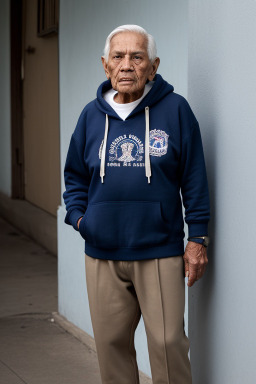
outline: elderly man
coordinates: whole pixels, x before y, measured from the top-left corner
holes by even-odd
[[[107,38],[102,63],[108,80],[100,85],[96,98],[83,109],[70,141],[64,172],[66,189],[63,195],[67,211],[65,222],[73,226],[85,240],[85,254],[86,278],[91,317],[100,369],[102,384],[139,384],[139,379],[134,342],[134,333],[142,314],[146,331],[153,384],[187,384],[192,382],[190,364],[188,357],[189,342],[184,330],[185,275],[188,276],[188,286],[192,286],[204,273],[207,263],[206,247],[208,242],[209,198],[202,143],[198,123],[187,101],[181,96],[173,92],[174,88],[156,73],[159,65],[154,39],[143,28],[133,25],[126,25],[114,29]],[[189,240],[184,254],[184,225],[180,191],[185,209],[185,218],[189,231]]]

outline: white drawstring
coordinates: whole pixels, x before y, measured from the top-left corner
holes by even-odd
[[[145,110],[146,131],[145,134],[145,168],[146,176],[148,179],[148,183],[150,183],[151,171],[150,159],[149,152],[149,107],[146,107]]]
[[[101,181],[103,184],[103,178],[105,175],[105,163],[106,151],[106,147],[108,131],[109,124],[108,123],[108,116],[106,113],[105,128],[104,140],[103,144],[101,157],[100,172]]]

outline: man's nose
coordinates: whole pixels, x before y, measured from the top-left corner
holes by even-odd
[[[129,56],[125,56],[122,61],[122,65],[121,70],[124,71],[132,71],[133,69],[133,64],[131,58]]]

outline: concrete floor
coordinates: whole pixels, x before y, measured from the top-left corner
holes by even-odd
[[[101,384],[97,358],[95,351],[69,333],[54,320],[53,313],[57,311],[57,259],[53,255],[5,221],[0,218],[0,341],[0,384],[18,384],[22,383],[33,384],[93,384]]]

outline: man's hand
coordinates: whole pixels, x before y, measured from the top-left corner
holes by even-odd
[[[77,222],[77,226],[79,230],[79,226],[81,219],[82,221],[83,216],[79,218]]]
[[[185,265],[185,276],[189,278],[188,280],[188,284],[186,284],[190,287],[198,280],[202,277],[206,269],[207,263],[208,265],[207,251],[206,247],[200,244],[190,241],[189,241],[186,247],[184,256],[183,257]]]

